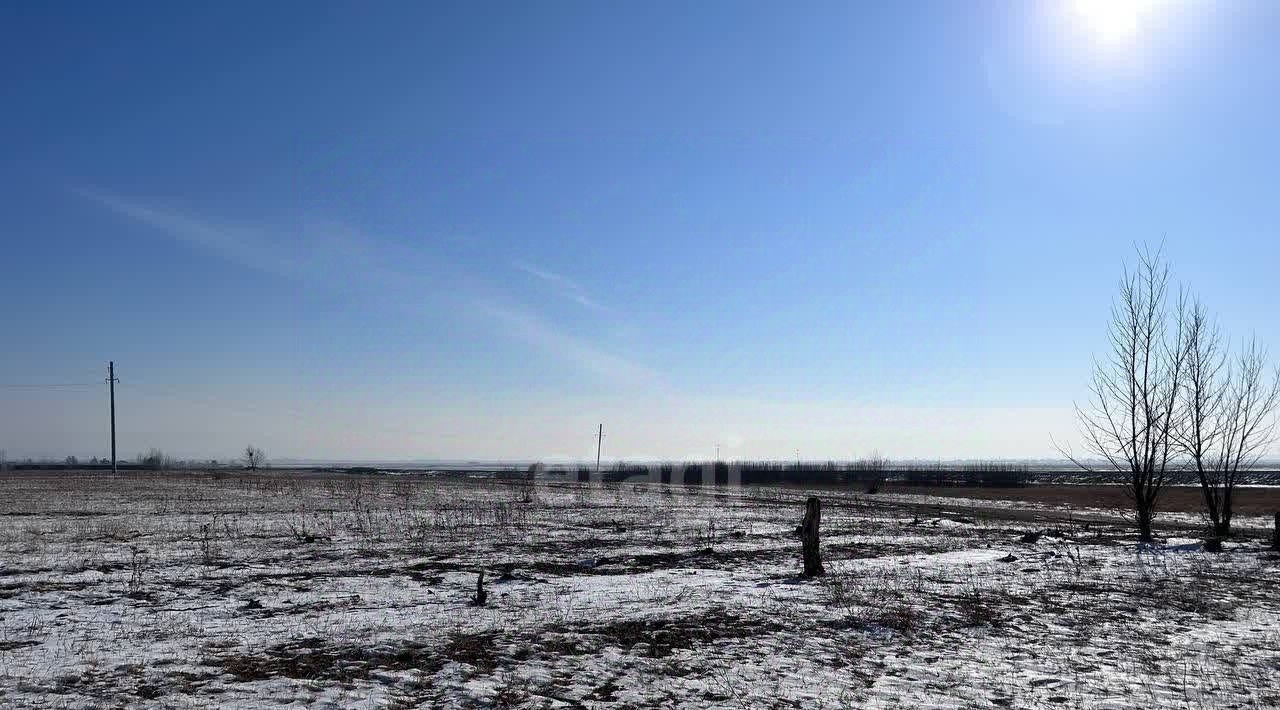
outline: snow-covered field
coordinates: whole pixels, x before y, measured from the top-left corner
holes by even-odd
[[[995,515],[937,517],[875,497],[823,493],[823,547],[827,577],[800,581],[797,526],[805,493],[775,489],[722,490],[695,496],[657,486],[574,487],[543,483],[530,498],[517,486],[488,481],[333,476],[55,475],[0,478],[0,708],[212,707],[959,708],[1259,708],[1280,706],[1280,561],[1257,541],[1237,541],[1221,554],[1202,553],[1190,537],[1139,550],[1124,527],[1012,521]],[[479,569],[486,571],[487,605],[471,605]]]
[[[1093,520],[1119,523],[1132,520],[1133,512],[1129,509],[1078,506],[1014,500],[957,496],[952,494],[946,496],[923,494],[883,493],[878,495],[881,501],[916,506],[935,506],[1012,511],[1046,514],[1055,519],[1089,521]],[[1174,524],[1186,528],[1201,527],[1206,519],[1201,512],[1160,510],[1158,512],[1158,523],[1167,525]],[[1252,534],[1263,533],[1273,527],[1273,516],[1253,515],[1237,512],[1232,519],[1233,529],[1246,531]],[[1247,493],[1264,486],[1236,487],[1237,501]],[[1165,488],[1166,497],[1173,489],[1171,485]],[[1193,487],[1194,492],[1199,495],[1199,487]]]

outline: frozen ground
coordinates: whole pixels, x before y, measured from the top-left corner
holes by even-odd
[[[881,493],[878,499],[907,506],[984,509],[988,511],[997,510],[1034,514],[1017,516],[1034,519],[1037,514],[1047,514],[1040,516],[1069,523],[1074,520],[1084,522],[1091,521],[1121,523],[1132,519],[1132,510],[1116,508],[1105,508],[1092,505],[1047,504],[1039,502],[949,495],[943,496],[937,495],[902,493]],[[1158,517],[1161,524],[1193,529],[1201,527],[1205,521],[1201,512],[1161,510]],[[1262,534],[1273,525],[1273,516],[1250,514],[1237,512],[1232,519],[1233,529],[1245,530],[1251,534]],[[1241,487],[1236,488],[1237,500],[1261,486]],[[1175,489],[1169,485],[1164,492],[1168,497]],[[1199,496],[1199,487],[1186,487],[1194,491]]]
[[[1125,528],[984,515],[938,517],[901,501],[824,492],[823,545],[828,575],[820,581],[796,580],[802,492],[757,488],[691,496],[657,487],[579,488],[543,485],[533,494],[496,482],[344,477],[163,475],[122,477],[61,475],[0,477],[0,706],[22,708],[185,707],[946,708],[1260,708],[1280,705],[1280,561],[1255,541],[1239,541],[1222,554],[1202,553],[1190,537],[1139,551]],[[489,603],[470,605],[478,568],[487,571]]]

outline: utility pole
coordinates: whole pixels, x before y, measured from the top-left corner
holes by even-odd
[[[603,424],[601,423],[598,429],[597,461],[596,466],[596,477],[598,481],[599,479],[602,447],[603,431]]]
[[[107,383],[108,381],[110,392],[110,415],[111,437],[111,449],[112,469],[113,475],[117,475],[117,459],[116,436],[114,385],[118,381],[114,374],[114,365],[113,361],[109,361]]]

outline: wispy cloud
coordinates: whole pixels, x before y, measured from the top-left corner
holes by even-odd
[[[77,194],[117,214],[154,229],[171,238],[218,255],[244,267],[333,288],[352,283],[376,283],[380,290],[394,290],[397,303],[432,307],[421,299],[424,276],[440,287],[432,290],[436,304],[443,298],[454,300],[452,311],[476,313],[491,323],[501,334],[518,339],[575,366],[617,384],[653,386],[662,382],[657,372],[567,332],[526,307],[510,300],[481,278],[415,250],[392,243],[376,242],[345,226],[330,221],[308,220],[291,228],[234,225],[92,189],[80,189]],[[593,300],[575,283],[560,275],[521,262],[519,268],[557,287],[568,298],[597,311],[608,310]]]
[[[601,312],[609,311],[607,307],[590,297],[585,290],[579,284],[565,276],[525,262],[518,261],[514,263],[515,267],[543,281],[553,287],[561,296],[589,309]]]
[[[366,279],[376,279],[380,285],[408,286],[439,270],[424,254],[386,243],[375,243],[368,237],[339,223],[311,218],[267,225],[236,223],[199,216],[173,208],[127,198],[94,189],[79,189],[77,194],[117,214],[154,229],[159,233],[245,267],[275,276],[328,285],[363,283],[349,277],[358,274]]]
[[[483,303],[479,308],[502,325],[505,331],[579,366],[608,380],[622,384],[649,386],[661,386],[662,380],[656,371],[596,346],[588,341],[562,331],[530,311],[517,307]]]
[[[253,230],[194,217],[163,207],[130,200],[98,190],[85,188],[74,191],[82,197],[124,217],[153,228],[166,235],[187,244],[213,252],[221,257],[253,269],[287,277],[302,277],[303,271]]]

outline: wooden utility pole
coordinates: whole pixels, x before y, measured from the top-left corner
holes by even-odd
[[[821,511],[820,499],[816,497],[808,497],[805,512],[800,528],[803,550],[803,576],[808,577],[822,576],[825,572],[821,559],[819,547],[819,531]]]
[[[600,472],[602,447],[603,431],[603,424],[601,423],[598,429],[597,455],[596,472],[596,477],[599,481]]]
[[[109,361],[107,383],[108,381],[110,392],[110,416],[111,438],[111,451],[112,469],[113,475],[117,475],[117,455],[115,414],[114,385],[118,381],[114,374],[114,365],[113,361]]]

